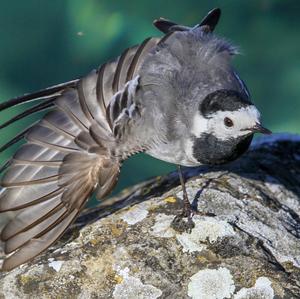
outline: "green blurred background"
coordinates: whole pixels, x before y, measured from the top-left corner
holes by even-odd
[[[0,101],[25,93],[80,77],[109,59],[116,57],[126,48],[140,42],[148,36],[157,36],[161,34],[151,25],[154,19],[162,16],[186,25],[195,25],[212,8],[221,7],[223,14],[216,32],[225,36],[241,47],[243,54],[235,58],[235,64],[242,78],[246,81],[254,101],[261,111],[265,125],[275,132],[287,131],[296,133],[300,131],[300,121],[299,117],[300,105],[299,93],[300,75],[300,2],[295,0],[261,0],[243,1],[239,0],[213,1],[182,1],[177,0],[167,1],[154,0],[150,1],[134,0],[127,1],[81,0],[46,0],[2,1],[0,13]],[[126,161],[116,190],[120,190],[127,186],[153,176],[165,173],[176,168],[172,165],[161,162],[145,155],[138,155]],[[1,132],[0,144],[2,144],[29,123],[25,120]],[[1,123],[20,110],[20,106],[0,115]],[[1,161],[7,160],[13,151],[7,151],[1,157]]]

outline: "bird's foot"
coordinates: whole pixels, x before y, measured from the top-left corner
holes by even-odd
[[[195,224],[192,218],[193,218],[194,214],[197,213],[190,205],[188,206],[185,205],[183,211],[174,218],[171,224],[171,227],[175,230],[181,233],[186,232],[191,233],[192,230],[195,226]]]
[[[186,232],[191,233],[192,229],[196,226],[193,220],[193,217],[195,214],[203,216],[214,216],[213,214],[209,213],[200,212],[193,208],[188,198],[187,189],[186,191],[185,181],[180,166],[178,166],[178,171],[180,182],[182,187],[183,195],[183,208],[182,213],[181,213],[174,218],[171,224],[171,227],[175,230],[181,233]]]

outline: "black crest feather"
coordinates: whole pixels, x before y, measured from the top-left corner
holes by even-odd
[[[203,30],[209,32],[213,32],[220,18],[221,14],[221,10],[220,8],[216,8],[212,10],[202,19],[202,20],[199,24],[194,27],[194,28],[203,27]],[[193,29],[193,28],[181,25],[178,24],[174,22],[164,18],[159,18],[159,19],[153,21],[154,26],[164,33],[167,34],[171,32],[178,31],[187,31]]]

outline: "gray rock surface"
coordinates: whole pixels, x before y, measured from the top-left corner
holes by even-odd
[[[275,135],[256,142],[250,151],[241,159],[224,168],[200,169],[185,169],[189,197],[202,213],[194,216],[195,228],[189,233],[170,224],[181,207],[181,187],[176,173],[154,179],[133,188],[114,198],[115,204],[110,207],[101,206],[85,211],[65,236],[44,254],[27,264],[7,273],[0,273],[0,298],[110,298],[121,299],[188,298],[217,299],[226,298],[243,299],[300,298],[300,137],[289,135]]]

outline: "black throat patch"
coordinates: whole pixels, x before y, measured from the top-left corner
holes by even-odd
[[[246,152],[250,145],[253,138],[253,134],[236,138],[231,138],[227,140],[221,140],[210,134],[205,133],[198,138],[194,138],[193,153],[194,157],[202,164],[211,165],[216,165],[223,164],[227,163],[236,159]]]

